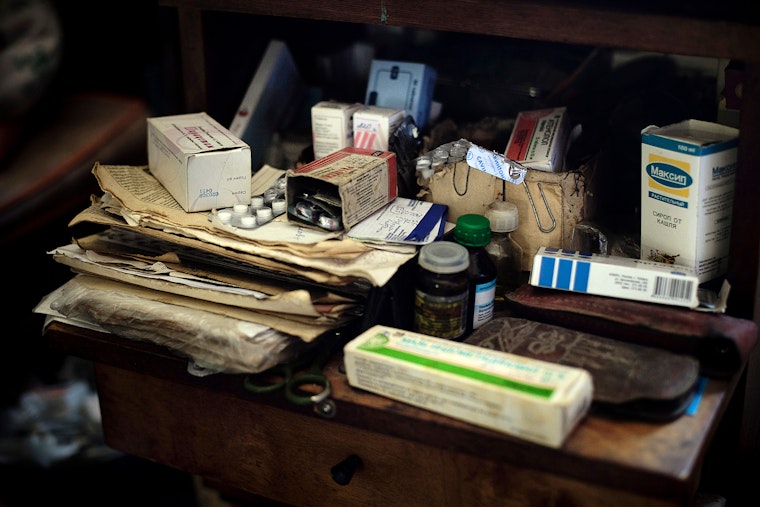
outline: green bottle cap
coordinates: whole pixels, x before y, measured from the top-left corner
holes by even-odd
[[[490,241],[491,237],[490,220],[484,216],[476,214],[465,214],[460,216],[457,220],[454,231],[454,237],[455,241],[465,246],[475,247],[486,246]]]

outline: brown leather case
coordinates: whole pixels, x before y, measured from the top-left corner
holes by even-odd
[[[757,340],[758,328],[753,321],[734,317],[724,314],[709,313],[668,306],[536,287],[526,284],[507,295],[507,305],[511,315],[528,318],[641,345],[652,346],[695,357],[700,361],[702,375],[718,378],[726,378],[735,374],[746,361]]]
[[[662,349],[633,344],[541,322],[515,317],[499,317],[488,322],[473,332],[464,342],[470,344],[546,361],[585,369],[591,374],[593,381],[593,406],[606,412],[648,420],[667,420],[680,416],[687,408],[693,397],[699,376],[699,364],[696,358],[686,355],[673,353]]]

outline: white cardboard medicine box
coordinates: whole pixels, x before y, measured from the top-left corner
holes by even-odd
[[[403,121],[407,113],[402,109],[374,106],[365,106],[354,112],[353,131],[353,146],[358,148],[376,150],[388,151],[390,143],[391,136],[398,127]]]
[[[428,122],[430,115],[437,72],[430,66],[420,63],[395,61],[374,59],[371,65],[365,99],[365,105],[402,109],[414,119],[415,124],[419,127],[424,127]]]
[[[286,186],[287,216],[288,220],[309,225],[314,225],[298,216],[294,209],[297,202],[305,195],[323,194],[340,207],[343,230],[348,231],[351,226],[363,220],[396,198],[398,194],[397,177],[397,162],[395,153],[386,151],[361,149],[356,147],[347,147],[286,173]]]
[[[551,363],[504,352],[379,325],[375,325],[344,346],[344,361],[348,382],[352,386],[470,423],[495,430],[550,447],[560,447],[587,412],[592,402],[593,386],[591,375],[584,369]]]
[[[566,147],[569,134],[569,122],[566,107],[559,107],[520,112],[517,117],[504,154],[506,158],[521,163],[529,168],[549,172],[558,172],[563,170]]]
[[[695,270],[701,284],[727,273],[728,263],[739,133],[735,128],[698,120],[688,120],[663,127],[647,127],[641,133],[641,258],[690,267]]]
[[[529,282],[533,286],[647,302],[694,308],[699,305],[698,292],[699,283],[695,271],[687,267],[639,259],[546,247],[540,247],[534,256],[534,260]]]
[[[253,171],[258,171],[266,161],[267,150],[274,139],[274,134],[286,130],[298,113],[306,93],[306,86],[293,56],[286,42],[282,40],[270,40],[233,118],[228,129],[240,139],[249,144],[251,151],[251,166]]]
[[[319,159],[342,148],[354,146],[353,116],[356,111],[364,107],[362,103],[347,103],[335,101],[320,101],[311,108],[312,141],[315,159]]]
[[[251,188],[251,154],[249,146],[204,112],[180,115],[148,118],[148,159],[150,171],[187,212],[205,211],[217,208],[231,207],[239,203],[249,203]]]

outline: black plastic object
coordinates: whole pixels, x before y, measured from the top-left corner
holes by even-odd
[[[331,475],[334,481],[338,484],[344,486],[349,484],[354,474],[363,463],[360,457],[354,454],[353,454],[331,468]]]
[[[682,415],[687,409],[699,386],[699,363],[696,358],[683,354],[678,354],[658,348],[629,343],[555,325],[514,317],[502,317],[491,320],[476,330],[465,342],[470,344],[545,361],[585,369],[591,374],[594,386],[593,407],[606,413],[639,419],[657,421],[667,421]]]

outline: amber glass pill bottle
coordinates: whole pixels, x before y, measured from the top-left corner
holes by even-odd
[[[469,289],[468,269],[470,260],[468,249],[457,243],[446,241],[436,241],[422,247],[419,252],[415,283],[414,314],[414,331],[428,335],[446,339],[459,340],[463,339],[467,328]]]

